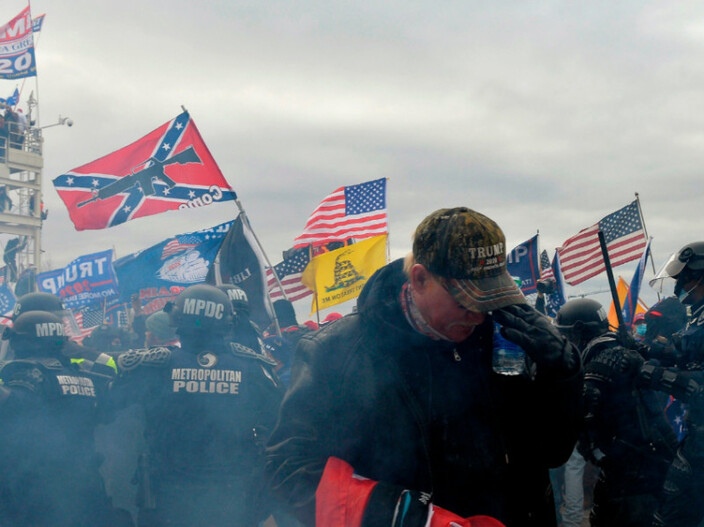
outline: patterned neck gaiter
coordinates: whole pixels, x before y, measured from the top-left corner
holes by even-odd
[[[451,341],[449,339],[431,327],[423,317],[414,301],[412,288],[410,283],[406,282],[403,286],[400,293],[400,301],[402,309],[406,319],[413,329],[422,334],[434,340],[440,340]]]

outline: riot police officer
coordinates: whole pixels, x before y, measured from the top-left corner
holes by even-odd
[[[593,507],[590,513],[590,524],[594,527],[642,527],[648,524],[657,506],[663,480],[677,445],[676,437],[666,420],[656,393],[651,390],[635,388],[637,372],[644,359],[639,352],[628,347],[635,342],[625,342],[615,333],[609,332],[606,314],[599,303],[589,299],[574,300],[568,317],[558,315],[558,327],[565,326],[565,317],[569,319],[574,338],[579,338],[583,347],[582,358],[585,372],[584,389],[584,429],[579,441],[579,449],[583,456],[600,467],[601,471],[594,489]],[[570,306],[569,301],[561,311]]]
[[[13,308],[12,319],[16,318],[25,311],[45,311],[53,313],[63,320],[64,317],[67,313],[60,298],[54,295],[41,292],[43,293],[30,293],[20,296],[17,300]],[[10,347],[10,340],[3,340],[0,349],[0,360],[8,360],[13,358],[14,354]]]
[[[109,355],[103,352],[104,350],[88,348],[68,338],[62,350],[63,354],[68,357],[82,369],[86,371],[91,371],[103,375],[113,375],[116,371],[116,365],[114,359]],[[64,325],[69,324],[72,318],[70,311],[64,307],[62,300],[57,296],[43,292],[32,292],[19,297],[13,309],[13,319],[19,317],[22,313],[30,311],[42,311],[52,313],[61,319]],[[0,360],[8,360],[14,356],[10,341],[4,341],[0,350]]]
[[[100,460],[95,451],[93,433],[98,421],[99,403],[111,378],[81,370],[62,353],[66,340],[63,321],[52,313],[44,311],[26,311],[15,318],[12,327],[5,330],[2,338],[10,341],[16,359],[2,363],[0,374],[3,385],[0,414],[3,430],[0,440],[0,464],[3,476],[0,480],[0,525],[33,526],[41,525],[83,527],[102,525],[132,525],[128,518],[124,523],[118,523],[104,489],[99,470]]]
[[[559,310],[556,315],[555,324],[559,331],[573,343],[581,353],[591,340],[607,332],[609,328],[607,317],[601,304],[591,299],[581,298],[568,301]],[[580,452],[578,444],[564,467],[564,495],[563,502],[564,506],[561,512],[561,524],[565,527],[579,527],[582,523],[584,512],[584,474],[586,466],[586,461]]]
[[[684,329],[673,336],[675,347],[675,367],[667,367],[649,362],[642,367],[639,378],[640,385],[663,391],[688,404],[688,411],[686,415],[687,434],[669,468],[663,487],[664,500],[653,519],[653,527],[671,526],[684,527],[697,526],[704,517],[704,503],[701,498],[704,492],[704,386],[704,241],[688,243],[676,253],[666,265],[662,276],[676,279],[675,294],[683,304],[690,306],[691,317]]]
[[[236,285],[232,284],[224,284],[216,287],[225,293],[231,301],[232,311],[232,331],[231,336],[233,341],[243,344],[255,350],[259,353],[264,353],[264,347],[259,328],[250,318],[249,303],[247,294],[243,289]]]
[[[188,287],[165,307],[180,339],[181,349],[162,347],[129,351],[118,356],[119,375],[110,394],[117,405],[139,402],[145,410],[147,452],[140,459],[137,477],[140,485],[138,500],[140,525],[193,526],[256,525],[269,515],[270,510],[264,487],[261,448],[267,432],[275,423],[282,392],[272,371],[273,363],[257,350],[231,340],[232,304],[227,295],[213,286],[202,284]]]

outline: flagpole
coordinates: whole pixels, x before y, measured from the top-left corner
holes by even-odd
[[[235,202],[241,214],[256,242],[262,255],[263,255],[267,265],[272,271],[283,293],[283,288],[273,267],[270,262],[268,257],[258,237],[252,228],[249,222],[248,217],[239,199],[235,198]],[[272,314],[277,336],[281,337],[282,335],[278,319],[269,294],[268,287],[265,287],[265,298],[269,305]],[[284,298],[288,299],[284,293]]]
[[[390,222],[388,218],[388,208],[389,210],[388,204],[386,204],[387,224],[387,233],[386,256],[386,262],[388,263],[390,260]],[[386,176],[387,188],[390,178]],[[388,199],[389,192],[386,192],[385,199]]]
[[[320,316],[319,309],[318,296],[317,285],[317,281],[314,276],[313,284],[314,282],[314,297],[316,309],[316,317],[318,326],[320,326]],[[312,251],[312,247],[310,250]]]
[[[15,110],[19,104],[21,96],[23,92],[27,77],[24,77],[22,80],[21,86],[19,89],[19,94],[17,102],[12,109]],[[35,36],[34,28],[32,30],[33,42],[33,47],[35,51],[35,60],[36,58],[36,51],[38,44],[38,42],[40,35]],[[34,27],[34,20],[31,14],[31,2],[27,2],[30,7],[30,19],[32,24],[32,28]],[[35,63],[35,66],[37,73],[35,76],[35,85],[38,78],[38,70]],[[38,92],[38,86],[37,88],[37,94]]]
[[[645,236],[649,239],[647,230],[639,198],[639,193],[635,192],[636,201],[639,214],[643,228]],[[654,260],[652,253],[652,250],[650,249],[650,245],[648,245],[647,250],[650,251],[650,256],[651,266],[654,274],[658,273],[655,267]],[[661,300],[659,291],[655,291],[658,297],[659,302]]]
[[[103,298],[102,303],[102,320],[101,325],[104,324],[105,324],[106,314],[106,307],[107,305],[106,298]],[[118,320],[118,324],[119,326],[119,322]]]
[[[219,257],[219,251],[218,251],[213,262],[214,270],[215,285],[218,286],[222,285],[222,280],[220,264]]]
[[[36,108],[37,114],[35,122],[38,129],[40,128],[40,114],[39,103],[40,97],[39,93],[38,70],[36,63],[36,53],[35,54],[35,86],[37,94],[37,101]],[[28,4],[30,17],[30,24],[32,24],[32,45],[35,51],[36,51],[36,48],[34,40],[34,35],[32,13],[31,2],[32,1],[28,0]],[[43,145],[39,145],[42,147],[43,152]]]

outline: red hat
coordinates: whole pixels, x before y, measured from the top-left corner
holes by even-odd
[[[329,314],[328,314],[322,322],[323,324],[331,322],[339,319],[343,316],[339,313],[334,312]]]

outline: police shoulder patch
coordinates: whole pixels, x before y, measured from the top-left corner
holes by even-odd
[[[165,347],[156,347],[146,349],[130,350],[119,355],[117,359],[118,371],[130,371],[140,366],[155,367],[166,367],[170,362],[172,353],[170,349]]]
[[[7,386],[22,387],[33,391],[37,391],[44,382],[47,376],[46,369],[40,361],[28,360],[13,360],[3,364],[0,373],[1,382]]]
[[[276,365],[276,362],[265,355],[258,353],[251,348],[236,342],[229,342],[231,352],[235,355],[242,357],[258,360],[267,364],[272,365]]]

